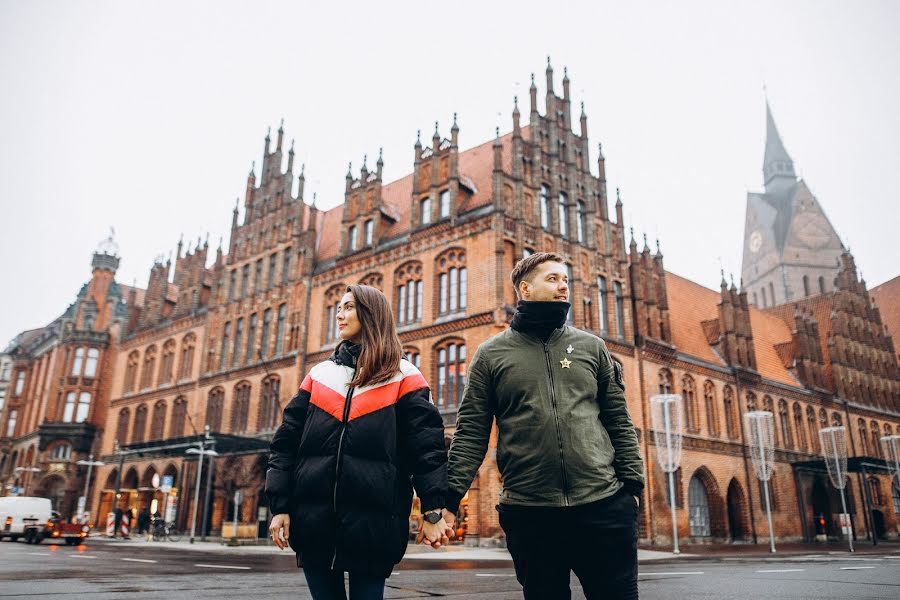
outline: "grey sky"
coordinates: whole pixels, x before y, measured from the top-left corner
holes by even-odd
[[[117,280],[144,286],[154,257],[172,252],[182,231],[188,241],[209,233],[211,247],[228,234],[233,203],[243,192],[251,161],[260,161],[266,129],[285,118],[286,139],[296,138],[297,163],[306,162],[308,202],[315,192],[326,209],[342,201],[347,162],[357,171],[366,152],[371,166],[383,146],[387,182],[411,172],[416,129],[429,139],[436,119],[447,136],[453,112],[458,112],[463,149],[491,139],[495,126],[510,130],[514,94],[527,115],[529,74],[534,71],[542,99],[546,56],[551,54],[558,88],[566,64],[575,102],[585,99],[593,162],[598,141],[603,143],[610,189],[621,186],[627,226],[660,238],[668,269],[715,288],[719,280],[719,260],[739,277],[746,192],[760,189],[765,129],[764,82],[785,146],[872,286],[896,276],[897,194],[894,178],[900,159],[900,2],[498,2],[412,3],[188,2],[36,2],[0,0],[0,275],[6,292],[0,296],[0,347],[20,330],[44,325],[61,313],[90,275],[90,253],[114,225],[123,258]]]

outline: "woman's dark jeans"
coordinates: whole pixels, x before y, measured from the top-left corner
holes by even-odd
[[[304,568],[304,574],[311,594],[314,600],[348,600],[344,584],[344,573],[340,571],[313,570]],[[383,600],[384,594],[385,579],[380,577],[365,574],[349,573],[349,600]]]

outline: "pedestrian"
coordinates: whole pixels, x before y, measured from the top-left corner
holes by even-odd
[[[151,521],[149,508],[145,507],[140,510],[137,520],[138,526],[138,533],[141,534],[147,533],[150,527],[150,523]]]
[[[296,552],[298,568],[302,566],[311,595],[316,600],[345,599],[344,572],[348,573],[350,600],[383,599],[385,580],[405,553],[414,485],[425,514],[424,536],[434,548],[447,543],[447,528],[440,511],[446,503],[447,459],[442,418],[430,399],[430,392],[422,373],[403,356],[391,306],[382,292],[369,286],[350,285],[337,306],[336,320],[340,341],[330,358],[314,366],[303,380],[299,390],[283,411],[283,419],[271,442],[266,487],[273,516],[269,530],[275,544],[282,549],[289,546]]]
[[[484,460],[494,420],[498,431],[496,459],[503,485],[498,507],[499,518],[525,599],[569,600],[570,573],[574,570],[588,599],[637,599],[637,521],[639,498],[644,485],[643,466],[634,426],[627,410],[622,372],[600,338],[566,324],[570,307],[568,273],[563,257],[552,253],[535,253],[517,263],[510,275],[520,301],[510,327],[481,344],[472,359],[449,456],[449,493],[445,519],[452,525],[460,502]]]
[[[124,515],[123,511],[120,507],[116,507],[114,511],[115,519],[115,523],[113,531],[113,537],[118,537],[120,534],[120,530],[123,520]]]

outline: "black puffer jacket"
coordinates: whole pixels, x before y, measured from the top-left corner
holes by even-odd
[[[303,381],[300,389],[284,410],[283,421],[271,443],[266,488],[272,514],[290,513],[291,523],[289,540],[298,557],[298,566],[359,572],[387,577],[405,553],[413,484],[420,498],[423,511],[444,507],[447,484],[447,459],[442,420],[431,400],[427,383],[416,367],[402,359],[400,372],[386,383],[354,389],[348,387],[361,348],[343,341],[330,359],[315,366]]]

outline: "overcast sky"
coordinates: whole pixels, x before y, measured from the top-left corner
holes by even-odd
[[[544,98],[546,56],[551,55],[559,91],[564,66],[568,66],[574,105],[585,100],[593,162],[598,141],[603,143],[610,192],[621,186],[627,226],[660,240],[667,269],[716,288],[720,265],[739,278],[747,191],[761,189],[765,125],[764,84],[787,150],[845,243],[849,244],[870,287],[897,275],[898,173],[900,153],[900,1],[823,2],[464,2],[430,3],[186,2],[0,1],[0,282],[0,348],[20,330],[43,326],[61,313],[89,277],[92,251],[114,226],[122,260],[117,280],[145,286],[154,257],[172,252],[182,232],[189,241],[209,235],[211,251],[228,232],[235,199],[242,195],[252,160],[260,163],[266,129],[284,118],[287,141],[295,137],[296,163],[306,163],[307,201],[318,191],[319,206],[329,209],[342,201],[347,162],[357,171],[366,152],[371,166],[383,146],[386,182],[410,173],[417,128],[430,140],[435,119],[447,137],[454,111],[458,113],[462,148],[491,140],[495,126],[510,130],[514,94],[527,116],[529,75],[535,71],[539,98]]]

